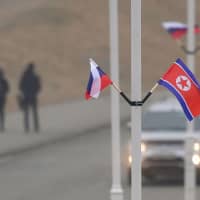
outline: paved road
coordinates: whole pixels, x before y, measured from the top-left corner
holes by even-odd
[[[83,135],[75,135],[75,136],[59,142],[20,154],[14,156],[6,157],[0,160],[0,191],[1,199],[6,200],[67,200],[76,200],[80,199],[85,200],[110,200],[109,193],[111,185],[111,151],[110,147],[111,141],[109,129],[101,129],[94,132],[89,132]],[[143,186],[143,200],[166,200],[170,199],[183,200],[183,187],[180,185],[167,185],[159,186],[156,185],[152,186]],[[130,199],[130,190],[127,185],[123,184],[125,199],[126,200]],[[197,190],[197,200],[200,196],[200,189]],[[122,140],[124,144],[126,138],[122,135]],[[121,133],[125,133],[123,129]]]
[[[110,125],[110,104],[109,98],[102,98],[97,101],[79,101],[67,102],[64,104],[59,104],[52,106],[46,106],[40,108],[40,112],[41,130],[39,134],[35,134],[34,132],[30,132],[30,134],[25,134],[23,130],[23,118],[21,112],[11,113],[7,115],[6,122],[6,131],[4,134],[0,134],[0,156],[6,155],[23,151],[30,148],[47,143],[51,143],[57,140],[62,140],[62,138],[69,138],[75,135],[79,134],[83,134],[89,131],[108,126]],[[121,120],[123,121],[129,118],[129,108],[126,102],[121,103]]]
[[[74,200],[81,199],[85,200],[94,199],[109,199],[110,177],[110,147],[109,149],[110,141],[109,132],[107,131],[101,131],[94,133],[93,132],[80,136],[76,136],[70,139],[53,145],[53,144],[36,150],[20,154],[14,157],[11,156],[0,161],[0,191],[1,199],[6,200],[30,200],[34,199],[41,200]]]

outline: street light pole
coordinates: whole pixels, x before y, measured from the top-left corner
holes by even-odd
[[[193,148],[193,140],[194,140],[192,136],[194,132],[194,124],[193,122],[189,123],[188,121],[187,126],[187,136],[185,142],[185,174],[184,178],[185,182],[184,184],[185,188],[185,195],[184,193],[185,200],[195,200],[196,197],[195,192],[196,177],[195,168],[192,162]],[[190,52],[194,52],[194,53],[187,53],[187,64],[190,68],[192,72],[195,72],[195,38],[194,30],[195,24],[195,0],[187,0],[187,21],[188,25],[187,42],[187,51]]]
[[[141,99],[141,0],[131,0],[131,96],[133,100],[138,101]],[[131,152],[132,156],[131,179],[131,200],[141,200],[142,198],[142,178],[141,165],[141,106],[133,106],[131,110]]]
[[[111,199],[112,200],[123,200],[123,191],[121,185],[121,170],[120,166],[121,162],[120,163],[121,158],[120,153],[120,108],[119,95],[112,86],[111,88],[111,121],[112,143],[112,187],[110,191]],[[119,85],[119,62],[118,31],[118,0],[109,0],[110,30],[110,55],[111,75],[111,79],[116,83]]]

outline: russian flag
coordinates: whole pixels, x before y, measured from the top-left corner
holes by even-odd
[[[187,25],[179,22],[175,22],[171,21],[173,22],[163,22],[162,25],[165,30],[172,36],[172,38],[176,39],[180,39],[184,36],[186,35],[188,29]],[[200,28],[197,24],[196,26],[195,24],[194,31],[196,34],[200,33]]]
[[[162,77],[158,82],[161,85],[165,87],[171,92],[175,95],[181,106],[188,120],[190,121],[195,117],[199,116],[200,114],[200,85],[193,74],[180,58],[178,58],[175,63],[172,64],[168,70]]]
[[[91,68],[90,73],[89,79],[87,87],[85,94],[85,99],[90,99],[91,97],[96,98],[98,98],[100,94],[101,91],[105,88],[111,84],[112,84],[112,81],[110,79],[96,63],[93,59],[89,59]]]

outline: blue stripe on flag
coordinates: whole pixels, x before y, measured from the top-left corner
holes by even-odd
[[[177,32],[180,31],[186,31],[188,29],[186,28],[168,28],[167,31],[171,33]]]
[[[100,77],[103,77],[101,76],[105,75],[105,73],[98,65],[97,69],[99,73]]]
[[[90,93],[92,85],[93,79],[92,73],[90,71],[89,81],[88,82],[87,89],[88,93]]]
[[[181,105],[185,114],[189,121],[190,121],[194,118],[193,117],[188,107],[187,106],[187,105],[184,100],[184,99],[181,94],[177,91],[175,87],[174,87],[166,81],[165,81],[162,79],[161,78],[158,82],[159,84],[164,86],[165,87],[174,94]]]

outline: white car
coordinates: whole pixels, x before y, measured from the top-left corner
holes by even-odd
[[[184,147],[187,125],[185,117],[183,112],[179,105],[176,101],[172,100],[168,100],[161,103],[154,104],[142,113],[142,141],[141,145],[142,159],[142,174],[145,179],[153,181],[163,179],[183,180],[185,151]],[[200,118],[194,121],[195,138],[194,143],[194,150],[192,158],[193,163],[196,167],[197,174],[197,178],[200,179],[200,145],[199,141],[200,131]],[[129,153],[127,157],[128,163],[128,173],[129,183],[131,180],[131,167],[132,161],[130,147],[129,143]],[[129,125],[130,128],[130,122]]]

